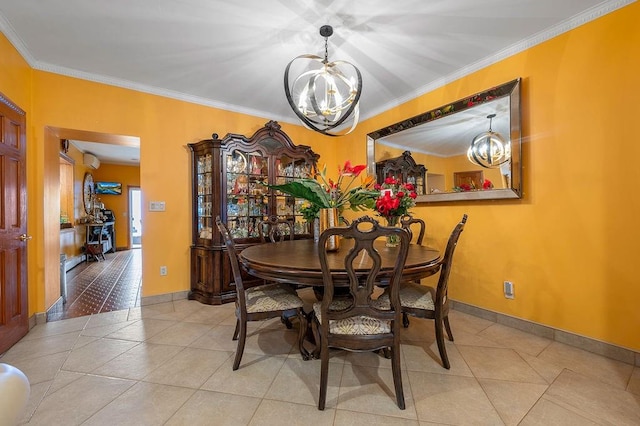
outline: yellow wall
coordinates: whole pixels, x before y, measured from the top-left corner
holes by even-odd
[[[451,278],[451,296],[457,300],[637,350],[640,344],[637,331],[640,327],[640,287],[634,265],[640,232],[634,221],[640,211],[640,197],[634,187],[640,180],[640,148],[634,123],[637,119],[636,95],[640,90],[637,74],[640,63],[640,4],[635,3],[359,124],[354,133],[342,138],[327,138],[295,125],[282,125],[295,143],[310,145],[329,166],[348,159],[357,164],[366,161],[365,135],[369,132],[518,77],[523,77],[522,94],[524,193],[523,200],[421,205],[414,211],[429,222],[426,243],[442,248],[451,229],[465,212],[471,216],[458,248]],[[143,206],[151,200],[166,201],[166,213],[144,211],[143,295],[147,296],[189,289],[190,201],[189,159],[185,144],[209,137],[211,132],[248,134],[262,126],[268,119],[243,115],[25,68],[16,58],[9,68],[0,67],[0,89],[29,112],[29,232],[35,235],[35,257],[30,250],[30,313],[46,309],[44,291],[54,291],[44,278],[57,275],[57,256],[45,253],[51,248],[48,224],[52,219],[42,210],[53,202],[45,192],[55,173],[46,169],[58,152],[49,145],[56,143],[44,129],[49,126],[141,137],[140,184],[143,190]],[[507,301],[502,294],[503,280],[515,282],[516,299]],[[0,58],[15,57],[15,50],[0,36]],[[168,276],[159,277],[159,265],[168,265]],[[19,88],[8,87],[15,79],[21,83]]]
[[[147,296],[189,290],[189,247],[191,243],[191,215],[189,153],[185,144],[210,137],[212,132],[217,132],[222,136],[229,132],[250,135],[265,124],[269,119],[234,113],[40,71],[33,71],[33,131],[28,137],[31,149],[40,152],[35,160],[29,163],[29,171],[43,185],[30,194],[29,203],[36,223],[47,223],[51,221],[45,212],[54,205],[53,196],[45,192],[46,182],[57,177],[49,165],[60,142],[44,128],[89,129],[93,132],[140,137],[141,152],[140,181],[143,207],[151,200],[166,202],[166,212],[142,212],[145,225],[143,264],[143,295]],[[58,231],[47,225],[39,236],[43,249],[30,273],[36,278],[32,285],[38,288],[44,287],[46,295],[55,293],[58,260],[54,261],[48,254],[52,239],[58,245]],[[338,142],[300,127],[283,123],[283,128],[296,144],[315,145],[314,150],[330,163],[336,161],[334,149]],[[46,310],[52,298],[43,296],[29,306],[31,313]],[[166,265],[169,272],[167,276],[159,276],[159,265]]]
[[[104,203],[105,209],[109,209],[113,211],[115,218],[115,225],[116,239],[115,244],[117,248],[130,248],[129,226],[128,219],[129,215],[128,196],[128,187],[140,187],[140,168],[137,166],[131,166],[108,164],[101,164],[99,168],[93,172],[94,182],[105,181],[118,182],[122,184],[122,195],[110,195],[106,194],[98,195],[99,199]]]
[[[640,212],[640,197],[635,188],[640,180],[640,145],[637,141],[637,96],[640,92],[640,80],[637,75],[640,64],[640,2],[630,5],[361,123],[343,145],[353,161],[362,161],[365,154],[362,144],[367,133],[518,77],[523,77],[522,99],[524,199],[517,201],[464,202],[421,205],[414,211],[428,222],[427,243],[443,247],[446,237],[464,212],[471,216],[459,243],[450,282],[451,297],[460,301],[640,351],[640,286],[636,267],[640,229],[635,222]],[[502,294],[503,280],[514,281],[516,298],[508,301]]]

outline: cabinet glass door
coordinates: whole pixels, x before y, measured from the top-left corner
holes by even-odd
[[[259,152],[244,152],[237,150],[226,155],[226,173],[227,225],[233,238],[250,238],[258,236],[257,224],[269,215],[269,189],[262,184],[268,182],[269,174],[269,168],[268,159]]]
[[[294,230],[295,234],[300,234],[309,233],[300,209],[305,205],[306,201],[304,199],[296,198],[278,191],[275,195],[276,201],[276,213],[279,217],[289,219],[294,221]],[[275,160],[275,183],[279,185],[298,179],[311,177],[311,168],[306,161],[298,159],[293,159],[287,156],[281,156]]]
[[[213,224],[212,209],[212,181],[211,177],[212,167],[212,157],[210,153],[201,155],[196,158],[197,203],[197,233],[199,238],[210,240],[212,239]]]

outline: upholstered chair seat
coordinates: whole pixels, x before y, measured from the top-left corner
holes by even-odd
[[[294,310],[302,307],[304,302],[293,292],[284,290],[274,285],[272,289],[258,288],[254,291],[247,291],[246,309],[248,313]]]
[[[355,316],[337,320],[329,320],[329,332],[333,334],[348,335],[371,335],[387,333],[391,332],[391,321],[380,320],[367,316]],[[348,308],[353,304],[349,299],[334,299],[329,308],[330,310],[335,311],[343,310]],[[315,316],[320,323],[322,320],[321,303],[317,302],[313,306]],[[382,303],[374,303],[382,309],[390,310],[390,305],[387,297],[386,305]]]
[[[434,311],[435,307],[434,300],[435,290],[433,287],[425,286],[411,282],[412,283],[403,283],[400,292],[401,306],[404,308],[408,308],[428,310]],[[390,301],[387,293],[386,292],[380,296],[378,300],[383,308],[388,309],[390,308]]]

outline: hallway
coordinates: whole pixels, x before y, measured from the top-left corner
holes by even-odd
[[[67,272],[67,300],[61,312],[48,312],[46,321],[53,321],[131,308],[140,306],[141,276],[141,249],[135,249],[106,254],[106,261],[82,263]]]

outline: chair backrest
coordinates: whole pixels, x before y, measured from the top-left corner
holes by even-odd
[[[410,240],[414,239],[413,238],[413,232],[412,227],[415,228],[417,227],[419,230],[418,237],[415,244],[421,245],[422,244],[426,229],[426,225],[424,220],[417,218],[411,217],[413,216],[407,214],[401,217],[401,226],[408,231],[410,236]]]
[[[353,221],[349,227],[343,228],[330,228],[321,233],[318,245],[319,258],[323,276],[324,286],[324,293],[322,301],[322,326],[323,334],[329,330],[329,320],[337,320],[361,315],[387,321],[394,321],[394,334],[399,332],[401,313],[399,294],[400,282],[410,243],[408,231],[398,227],[383,227],[374,219],[368,216],[364,216]],[[330,267],[329,255],[325,247],[328,239],[335,235],[353,240],[353,248],[344,247],[340,250],[349,250],[344,261],[344,267],[348,276],[349,286],[350,306],[338,311],[328,309],[334,299],[334,279]],[[395,258],[394,266],[389,282],[391,310],[387,311],[378,309],[378,305],[372,298],[376,283],[380,283],[379,276],[382,264],[381,255],[374,246],[376,239],[390,235],[398,235],[400,242]],[[340,300],[345,297],[341,293]],[[366,267],[366,273],[362,272]]]
[[[235,244],[226,226],[221,221],[219,215],[216,219],[216,224],[224,240],[226,249],[230,262],[236,289],[236,305],[242,306],[246,306],[245,293],[244,285],[238,260]]]
[[[436,296],[435,305],[441,305],[447,301],[448,281],[454,253],[460,235],[464,229],[467,219],[467,214],[464,214],[460,222],[454,228],[448,240],[444,255],[440,263],[440,274],[436,292]]]
[[[270,242],[283,241],[287,239],[294,240],[294,225],[292,221],[284,218],[280,218],[276,216],[270,216],[269,218],[258,223],[258,231],[261,242],[265,243]]]

